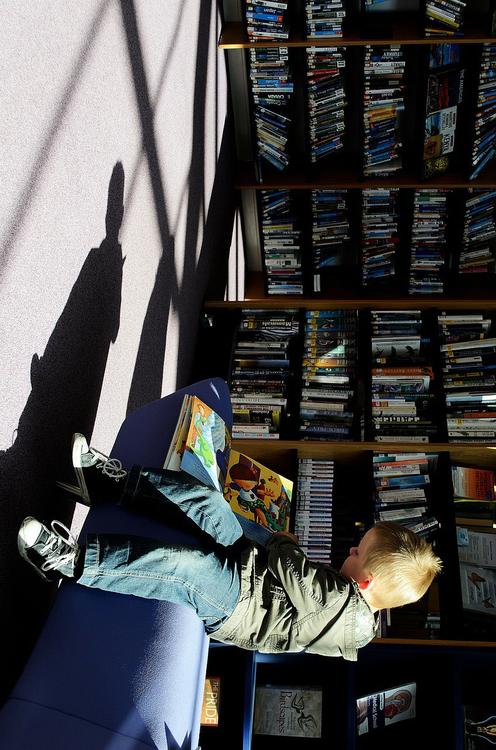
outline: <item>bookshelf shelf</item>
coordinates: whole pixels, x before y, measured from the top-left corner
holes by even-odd
[[[362,291],[355,289],[346,290],[342,287],[328,288],[322,297],[286,296],[283,299],[279,296],[267,296],[264,290],[264,278],[262,272],[252,272],[247,275],[244,300],[229,302],[214,299],[206,300],[205,307],[209,309],[235,308],[247,308],[272,309],[293,307],[318,310],[327,309],[348,309],[381,308],[395,310],[415,308],[425,310],[435,308],[467,310],[496,310],[496,288],[492,291],[480,289],[475,296],[473,289],[460,289],[454,296],[440,295],[420,295],[396,296],[378,291],[374,295],[370,290]]]
[[[373,441],[353,442],[333,441],[263,440],[233,440],[233,445],[237,451],[243,452],[259,460],[265,459],[266,463],[280,460],[281,456],[290,451],[296,451],[299,457],[326,458],[335,459],[346,463],[353,462],[356,457],[370,451],[393,452],[407,453],[422,450],[435,453],[448,451],[453,461],[461,463],[474,463],[493,468],[496,462],[496,446],[453,443],[436,443],[422,444],[407,442],[378,443]]]
[[[496,188],[496,167],[490,166],[477,180],[469,180],[462,174],[452,173],[446,174],[427,180],[419,180],[418,176],[406,171],[390,177],[379,178],[371,177],[364,178],[359,175],[358,169],[337,169],[330,166],[314,169],[287,169],[280,173],[270,172],[266,169],[262,182],[257,179],[253,165],[246,163],[239,163],[234,187],[241,190],[246,189],[258,190],[275,189],[308,190],[326,188],[355,188],[359,189],[382,188],[437,189]]]
[[[427,38],[419,35],[414,17],[409,14],[401,14],[403,16],[392,21],[391,35],[377,36],[367,35],[366,27],[361,31],[347,34],[341,38],[323,39],[307,38],[303,35],[296,32],[291,32],[287,40],[250,41],[244,31],[241,23],[232,22],[226,23],[219,40],[219,48],[227,50],[272,47],[323,47],[331,45],[343,47],[392,44],[415,45],[424,45],[448,43],[453,43],[453,38],[448,36],[434,38]],[[456,39],[456,43],[467,45],[493,42],[494,38],[485,31],[483,22],[467,25],[465,35]]]

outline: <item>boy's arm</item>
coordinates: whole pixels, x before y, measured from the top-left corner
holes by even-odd
[[[299,546],[295,536],[286,532],[272,534],[266,545],[268,557],[268,568],[285,590],[294,607],[299,610],[311,611],[313,603],[315,608],[328,605],[333,599],[340,598],[344,592],[349,590],[350,581],[332,569],[309,560]]]

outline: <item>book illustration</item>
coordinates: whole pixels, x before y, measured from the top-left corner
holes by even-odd
[[[322,730],[322,690],[318,688],[303,687],[265,686],[256,689],[253,729],[254,734],[284,737],[303,737],[320,738]]]
[[[184,399],[178,420],[177,426],[164,467],[171,470],[180,470],[184,471],[206,485],[222,491],[227,465],[227,458],[230,446],[230,437],[224,421],[216,412],[195,396],[190,396],[189,399]]]
[[[468,705],[464,707],[464,732],[465,746],[466,750],[489,750],[490,747],[496,747],[496,710],[494,706],[470,706]]]
[[[293,488],[293,482],[268,468],[244,454],[232,449],[230,453],[229,461],[224,488],[224,497],[229,503],[234,512],[255,524],[259,525],[272,532],[289,530],[290,510]]]
[[[496,570],[464,563],[460,563],[460,573],[462,596],[463,609],[482,613],[496,615]]]
[[[391,689],[376,693],[357,699],[357,733],[361,735],[378,728],[387,726],[408,719],[414,718],[416,714],[416,683],[410,683]]]

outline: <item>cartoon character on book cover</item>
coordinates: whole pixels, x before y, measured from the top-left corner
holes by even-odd
[[[289,513],[293,483],[250,458],[232,449],[224,489],[224,495],[234,511],[247,518],[273,531],[288,530],[290,517]]]

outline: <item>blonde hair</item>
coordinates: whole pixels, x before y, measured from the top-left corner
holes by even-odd
[[[396,607],[417,601],[426,593],[435,576],[442,570],[442,561],[435,555],[431,546],[426,540],[405,527],[391,522],[379,522],[374,526],[375,538],[368,550],[364,564],[374,579],[374,586],[370,593],[370,602],[379,609]]]

